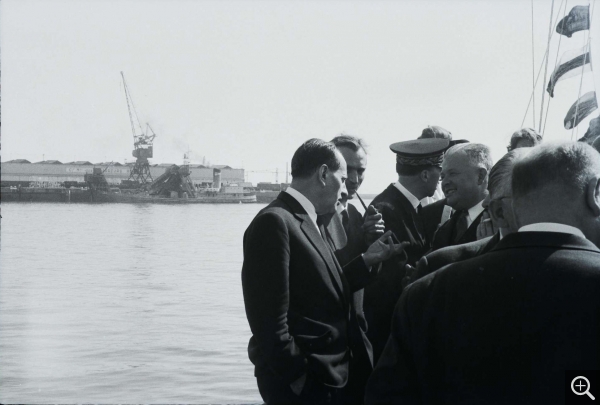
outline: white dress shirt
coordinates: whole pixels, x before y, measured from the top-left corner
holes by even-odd
[[[571,234],[579,237],[586,238],[582,231],[578,228],[563,224],[557,223],[544,222],[542,223],[536,223],[527,225],[519,228],[518,232],[554,232]]]
[[[397,180],[394,184],[394,185],[409,201],[415,210],[416,211],[419,204],[421,203],[419,199],[416,197],[398,181]]]
[[[483,205],[482,207],[483,200],[477,204],[469,209],[467,219],[468,225],[469,228],[473,222],[484,210]]]
[[[307,213],[314,224],[316,228],[320,233],[319,227],[317,224],[317,214],[314,205],[302,194],[298,191],[294,189],[290,186],[284,191],[287,193],[300,203],[301,205]]]

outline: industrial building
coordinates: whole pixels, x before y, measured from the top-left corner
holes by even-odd
[[[135,163],[122,164],[111,162],[98,163],[94,164],[88,161],[78,161],[65,163],[55,160],[48,160],[32,163],[24,159],[17,159],[1,163],[1,187],[17,186],[26,187],[62,187],[66,185],[85,185],[84,176],[87,173],[91,174],[94,167],[103,169],[107,182],[111,185],[118,186],[129,179],[131,168]],[[208,167],[202,165],[190,164],[190,178],[195,187],[211,187],[213,183],[213,174],[216,168],[220,170],[221,181],[223,185],[234,184],[251,188],[251,184],[245,182],[244,169],[237,169],[224,165],[215,165]],[[150,165],[150,172],[153,179],[157,178],[174,164],[163,163]]]

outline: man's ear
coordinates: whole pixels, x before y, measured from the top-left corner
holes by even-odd
[[[478,168],[477,171],[478,180],[478,185],[482,185],[487,179],[488,172],[487,169],[483,168]]]
[[[324,186],[326,185],[327,176],[329,172],[329,169],[327,165],[323,164],[318,170],[318,178],[320,183]]]
[[[509,228],[509,224],[504,215],[504,206],[500,200],[492,200],[489,202],[488,211],[490,216],[495,224],[496,225],[501,228]]]
[[[430,175],[428,170],[422,170],[420,174],[420,179],[425,183],[427,183],[430,176],[428,175]]]
[[[587,204],[592,211],[595,217],[600,217],[600,175],[597,175],[590,179],[587,185],[586,192],[586,200]]]

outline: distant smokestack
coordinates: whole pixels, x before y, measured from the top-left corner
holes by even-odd
[[[214,168],[213,171],[213,188],[221,189],[221,170],[216,168]]]

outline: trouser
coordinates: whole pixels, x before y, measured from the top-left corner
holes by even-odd
[[[258,388],[263,399],[267,405],[289,404],[294,405],[340,405],[344,403],[342,400],[341,389],[329,387],[319,382],[308,376],[300,396],[294,394],[289,385],[284,383],[274,374],[269,371],[264,371],[256,374]]]

